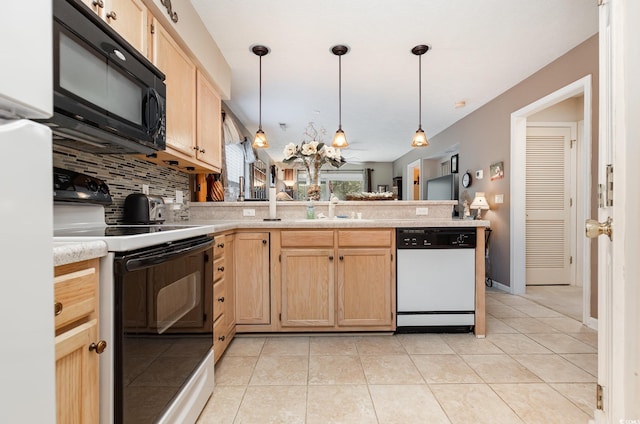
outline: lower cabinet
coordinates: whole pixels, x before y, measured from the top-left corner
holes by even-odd
[[[393,306],[395,301],[394,290],[393,233],[391,229],[378,230],[285,230],[281,232],[280,271],[281,276],[280,299],[280,325],[282,329],[314,329],[328,331],[395,330]]]
[[[270,291],[269,232],[240,232],[235,234],[234,259],[233,269],[235,281],[235,317],[237,325],[271,324],[271,306]]]
[[[214,297],[213,302],[214,324],[213,330],[214,362],[217,362],[228,346],[235,334],[235,309],[233,275],[233,263],[234,235],[216,235],[214,239]]]
[[[54,298],[56,375],[57,423],[97,423],[99,419],[99,355],[107,347],[106,342],[99,340],[98,328],[98,299],[99,263],[98,258],[56,267],[54,271]]]

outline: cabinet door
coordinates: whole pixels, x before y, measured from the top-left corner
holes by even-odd
[[[380,326],[393,325],[391,298],[392,293],[391,280],[391,256],[390,249],[378,248],[347,248],[338,250],[338,326]]]
[[[196,115],[196,98],[195,94],[196,80],[196,66],[165,29],[154,18],[153,46],[152,61],[166,76],[166,142],[168,147],[176,150],[190,157],[195,157]]]
[[[101,0],[83,0],[81,1],[85,4],[97,14],[102,17],[104,5],[104,0],[100,1]]]
[[[269,233],[238,233],[235,237],[234,272],[235,276],[236,324],[270,324],[270,294]]]
[[[92,342],[97,342],[97,320],[94,319],[62,334],[55,338],[56,364],[57,423],[95,423],[99,422],[98,397],[98,371],[99,359],[95,351],[90,351],[89,347]]]
[[[318,326],[333,326],[335,322],[334,269],[334,249],[283,249],[281,253],[282,271],[282,308],[281,325],[305,327]]]
[[[141,0],[105,0],[104,18],[106,22],[142,54],[146,56],[147,44],[147,9]]]
[[[202,73],[198,69],[197,74],[197,140],[196,144],[197,159],[202,161],[218,169],[221,169],[221,144],[222,140],[221,109],[221,100],[214,88]]]

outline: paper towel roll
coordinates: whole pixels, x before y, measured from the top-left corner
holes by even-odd
[[[276,219],[276,188],[274,187],[270,187],[269,190],[269,219],[274,220],[272,219]]]

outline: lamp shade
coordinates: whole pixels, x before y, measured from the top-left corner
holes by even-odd
[[[259,129],[256,133],[252,147],[257,148],[268,148],[269,144],[265,134],[262,130],[263,129]]]
[[[412,142],[411,147],[425,147],[429,145],[428,141],[424,132],[420,127],[416,132],[413,138]]]
[[[344,132],[342,129],[338,129],[334,137],[332,144],[333,147],[340,148],[344,148],[348,146],[348,143]]]
[[[476,192],[475,198],[470,206],[471,209],[489,210],[490,208],[485,196],[485,192]]]

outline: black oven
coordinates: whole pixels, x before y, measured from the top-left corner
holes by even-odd
[[[141,424],[158,422],[172,402],[192,375],[211,352],[213,344],[213,238],[209,236],[196,237],[132,251],[116,253],[114,261],[115,292],[114,299],[114,423]]]
[[[70,146],[76,149],[96,153],[134,153],[151,154],[158,150],[164,150],[166,145],[165,126],[166,116],[165,105],[166,91],[164,74],[79,0],[53,0],[54,117],[41,121],[50,126],[54,135],[54,143]]]

